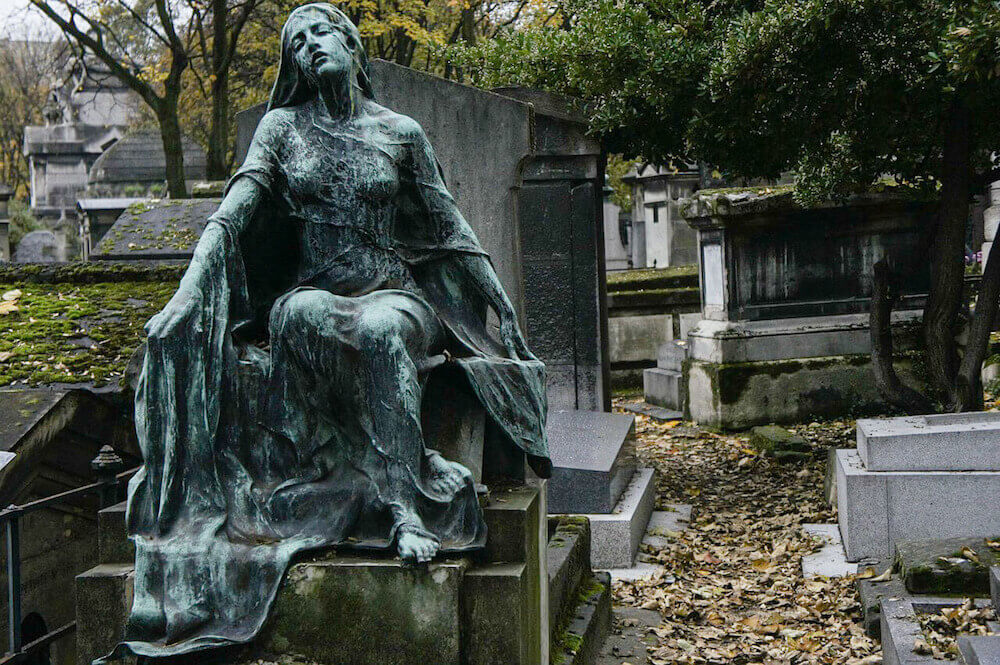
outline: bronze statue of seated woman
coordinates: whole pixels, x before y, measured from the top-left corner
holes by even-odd
[[[174,298],[148,324],[147,350],[136,392],[136,427],[146,464],[129,486],[128,529],[136,545],[135,599],[124,642],[115,652],[158,658],[250,641],[259,630],[294,554],[336,545],[389,550],[414,563],[485,546],[486,529],[470,470],[442,455],[436,441],[426,441],[422,421],[435,411],[424,402],[428,380],[445,372],[471,394],[505,444],[524,453],[535,472],[546,478],[550,471],[545,434],[544,366],[528,350],[514,311],[487,256],[449,194],[426,136],[415,121],[378,105],[373,98],[366,57],[356,26],[331,4],[309,4],[294,10],[283,27],[280,72],[244,163],[231,180],[218,211],[212,215]],[[500,320],[498,340],[488,334],[487,307]]]

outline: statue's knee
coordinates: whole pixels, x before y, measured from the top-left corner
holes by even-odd
[[[363,312],[359,316],[356,323],[356,329],[359,345],[362,349],[367,348],[383,352],[401,345],[404,336],[405,328],[398,311],[388,308],[376,307]]]
[[[294,293],[282,303],[279,311],[273,313],[271,323],[271,335],[283,336],[293,331],[301,331],[305,325],[322,317],[321,311],[328,305],[324,301],[324,292],[316,290],[308,290]]]

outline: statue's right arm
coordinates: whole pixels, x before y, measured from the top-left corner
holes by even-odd
[[[162,339],[173,335],[197,315],[202,305],[205,286],[209,280],[226,279],[225,274],[219,274],[212,267],[219,264],[213,258],[224,252],[227,232],[239,235],[253,216],[265,195],[262,185],[249,177],[239,177],[229,188],[216,213],[212,215],[195,249],[189,266],[181,280],[178,289],[166,306],[147,323],[146,329],[149,336]]]

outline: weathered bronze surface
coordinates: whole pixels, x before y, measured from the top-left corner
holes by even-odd
[[[129,487],[128,529],[136,544],[135,599],[125,641],[115,652],[161,657],[247,642],[258,633],[292,557],[302,551],[335,545],[394,550],[407,561],[424,562],[441,552],[467,552],[484,546],[486,531],[470,471],[435,451],[454,448],[454,442],[424,441],[421,419],[435,418],[436,405],[423,399],[428,378],[448,371],[475,398],[508,445],[523,451],[537,474],[548,476],[544,367],[527,348],[512,307],[487,256],[446,189],[428,140],[417,123],[374,102],[357,27],[330,4],[309,4],[294,10],[283,28],[281,69],[249,152],[201,238],[188,270],[171,302],[147,324],[148,347],[136,395],[136,426],[146,464]],[[499,342],[486,329],[486,309],[493,308],[500,322]]]

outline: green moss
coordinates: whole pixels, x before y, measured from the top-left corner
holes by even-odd
[[[843,356],[803,359],[795,359],[767,362],[756,362],[723,364],[713,367],[713,394],[718,393],[721,404],[733,404],[738,402],[752,379],[757,376],[767,376],[774,379],[786,374],[792,374],[805,370],[819,370],[835,366],[860,367],[870,364],[870,356],[866,354],[856,354]]]
[[[685,278],[692,278],[697,279],[698,271],[697,264],[657,269],[645,269],[616,271],[607,273],[607,282],[609,287],[623,285],[641,285],[645,283],[673,279],[681,280]]]
[[[143,324],[163,307],[176,289],[176,281],[158,282],[123,281],[114,283],[83,284],[60,282],[49,284],[21,282],[0,282],[0,293],[18,289],[22,291],[15,311],[0,315],[0,358],[0,386],[62,383],[104,385],[121,379],[131,355],[144,339]]]

